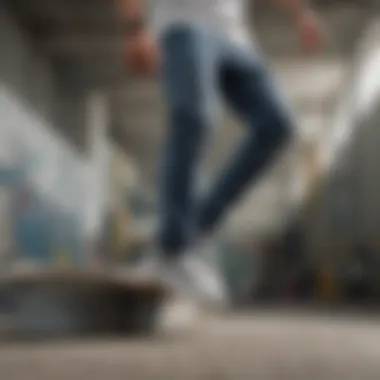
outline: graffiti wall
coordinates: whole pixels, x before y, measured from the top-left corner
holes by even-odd
[[[14,258],[31,261],[35,263],[52,265],[65,263],[78,264],[85,261],[85,237],[83,233],[83,220],[86,204],[86,185],[85,166],[81,157],[52,132],[36,115],[10,93],[4,88],[0,93],[0,153],[0,222],[4,228],[0,228],[6,236],[5,243],[0,248],[3,252],[11,250]]]

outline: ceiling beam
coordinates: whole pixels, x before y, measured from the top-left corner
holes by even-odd
[[[61,33],[59,34],[51,35],[41,38],[40,45],[50,54],[56,56],[72,56],[84,59],[88,56],[90,60],[93,56],[103,57],[113,57],[116,55],[120,55],[123,50],[125,41],[122,35],[89,34]],[[301,54],[297,37],[286,31],[262,33],[261,44],[268,53],[276,55],[281,54]],[[346,37],[343,33],[340,35],[335,35],[326,40],[326,44],[324,49],[327,53],[340,52],[344,53],[350,50],[352,46],[352,39]]]

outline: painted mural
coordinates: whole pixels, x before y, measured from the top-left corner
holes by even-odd
[[[81,235],[80,214],[71,212],[63,206],[58,204],[36,189],[30,177],[35,169],[35,163],[29,156],[29,160],[20,161],[12,166],[3,167],[0,171],[0,186],[4,194],[8,194],[7,199],[7,214],[2,223],[8,223],[8,230],[12,235],[12,248],[15,253],[13,258],[30,261],[44,265],[61,265],[70,263],[74,265],[80,264],[83,237]]]
[[[83,217],[86,191],[83,164],[67,146],[22,105],[10,97],[0,93],[0,139],[2,147],[0,161],[0,191],[2,203],[0,221],[6,227],[8,244],[2,251],[12,250],[12,258],[14,262],[25,261],[44,266],[81,265],[84,261],[86,238],[83,233]]]

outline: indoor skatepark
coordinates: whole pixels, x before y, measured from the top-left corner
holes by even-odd
[[[97,1],[90,7],[86,1],[31,0],[27,3],[14,0],[1,5],[0,118],[0,315],[0,377],[10,379],[74,379],[89,375],[95,379],[149,379],[153,378],[186,379],[378,379],[380,351],[377,305],[380,290],[377,228],[380,214],[377,161],[379,135],[376,127],[379,113],[379,31],[376,8],[371,2],[337,1],[316,1],[331,33],[322,54],[304,59],[297,49],[288,25],[279,23],[280,32],[268,28],[278,16],[264,5],[255,14],[260,40],[294,107],[299,121],[299,139],[286,156],[236,210],[226,224],[219,242],[220,256],[233,301],[226,315],[203,314],[189,331],[172,329],[170,325],[162,332],[154,323],[163,294],[157,284],[135,282],[132,265],[149,246],[157,215],[155,192],[156,156],[162,140],[162,121],[161,99],[155,81],[135,79],[123,70],[121,32],[116,7],[109,2]],[[234,119],[226,114],[224,126],[205,165],[205,184],[211,171],[216,170],[239,135]]]

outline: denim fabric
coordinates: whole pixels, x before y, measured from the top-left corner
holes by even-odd
[[[292,117],[277,90],[272,77],[256,53],[189,25],[176,25],[167,30],[161,37],[160,43],[163,60],[162,71],[162,82],[168,108],[168,124],[167,137],[160,179],[160,224],[158,240],[164,252],[177,255],[196,235],[209,232],[218,225],[224,215],[234,204],[247,187],[253,183],[273,160],[275,153],[290,139],[292,132]],[[235,111],[245,125],[245,136],[205,196],[200,200],[196,192],[198,166],[202,151],[207,145],[207,137],[212,126],[214,106],[220,96]]]

